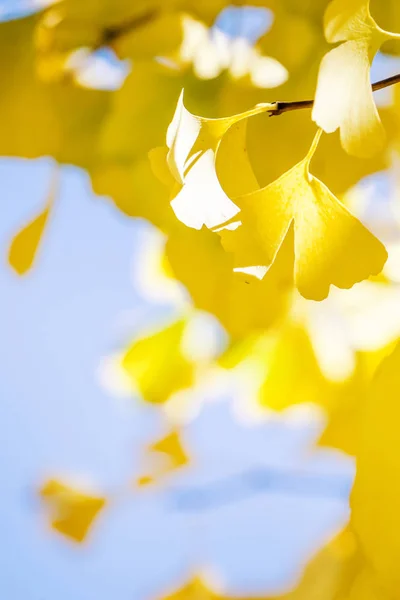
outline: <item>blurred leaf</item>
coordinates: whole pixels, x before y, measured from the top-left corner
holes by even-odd
[[[14,237],[10,245],[8,258],[10,266],[20,275],[24,275],[31,269],[37,254],[49,216],[51,210],[58,190],[58,169],[54,175],[45,208],[27,225],[22,228]]]
[[[384,145],[384,132],[373,97],[370,80],[370,68],[375,55],[384,41],[391,39],[392,35],[380,29],[371,17],[369,10],[369,0],[332,0],[325,14],[324,24],[326,38],[330,43],[345,42],[327,53],[321,63],[312,117],[314,121],[328,133],[332,133],[340,127],[342,145],[347,152],[362,157],[371,156]]]
[[[286,310],[286,298],[291,286],[283,285],[281,269],[278,277],[273,270],[260,282],[254,275],[233,272],[233,256],[225,251],[219,235],[208,230],[204,227],[198,232],[182,226],[174,229],[168,238],[165,249],[165,256],[167,263],[167,271],[185,285],[196,307],[214,314],[232,337],[239,338],[255,331],[264,330],[272,325]]]
[[[86,167],[94,161],[96,140],[104,117],[107,112],[110,94],[104,91],[79,89],[70,81],[54,83],[44,83],[37,74],[35,66],[34,31],[40,15],[22,19],[0,23],[0,71],[2,75],[0,82],[0,126],[2,133],[0,141],[0,155],[19,156],[30,158],[50,155],[57,161]]]
[[[87,535],[90,528],[100,512],[104,507],[106,503],[106,499],[101,497],[93,496],[65,484],[58,480],[53,479],[46,482],[41,488],[40,493],[44,503],[48,506],[51,516],[51,525],[53,529],[76,542],[82,542]]]
[[[13,239],[9,249],[9,265],[20,275],[25,275],[32,267],[49,215],[50,207],[48,204],[43,211],[17,233]]]
[[[324,405],[327,411],[327,425],[318,441],[320,445],[338,449],[352,456],[357,456],[359,451],[362,419],[367,401],[369,387],[378,365],[390,350],[392,343],[389,348],[385,346],[374,351],[357,353],[354,371],[345,381],[335,383],[331,382],[326,394]]]
[[[357,458],[357,472],[351,500],[353,524],[366,558],[377,578],[380,588],[387,592],[388,597],[396,596],[400,583],[399,571],[397,567],[400,555],[400,540],[396,533],[400,527],[400,514],[398,510],[400,499],[400,467],[399,434],[400,406],[399,400],[400,378],[400,343],[395,350],[383,360],[376,373],[365,410],[362,422],[361,446]]]
[[[160,331],[141,340],[134,342],[124,355],[122,359],[122,366],[132,381],[133,385],[137,386],[145,401],[153,403],[163,403],[176,391],[190,387],[193,382],[194,368],[184,355],[181,347],[182,337],[186,327],[186,320],[180,320]]]
[[[179,432],[174,429],[164,437],[151,444],[147,450],[147,454],[150,459],[152,455],[162,454],[166,460],[160,465],[156,464],[150,469],[150,473],[139,478],[137,482],[140,486],[148,485],[154,482],[189,463],[189,458],[182,444]]]

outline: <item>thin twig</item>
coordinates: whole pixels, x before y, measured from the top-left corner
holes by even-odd
[[[303,101],[280,101],[274,102],[271,108],[267,110],[270,116],[278,116],[286,112],[297,110],[306,109],[312,108],[314,104],[314,100],[305,100]],[[400,82],[400,73],[390,77],[379,81],[372,84],[372,90],[377,91],[391,86]]]
[[[159,9],[152,9],[145,13],[131,18],[117,25],[106,27],[102,32],[99,40],[96,46],[97,49],[103,46],[110,46],[120,37],[144,26],[155,20],[159,13]]]

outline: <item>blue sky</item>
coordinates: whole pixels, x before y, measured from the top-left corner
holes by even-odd
[[[165,425],[156,411],[135,399],[123,403],[102,389],[97,374],[102,357],[118,348],[144,319],[153,319],[163,309],[146,301],[132,284],[132,265],[139,254],[147,229],[141,222],[125,218],[117,212],[109,201],[93,196],[86,176],[74,168],[63,168],[61,192],[34,271],[23,279],[16,277],[6,263],[7,247],[14,232],[43,206],[52,166],[49,160],[28,161],[2,159],[0,165],[3,204],[0,231],[1,336],[0,341],[0,484],[0,597],[10,600],[148,600],[159,598],[203,566],[214,570],[232,594],[276,592],[300,575],[302,561],[346,521],[348,510],[347,496],[353,472],[352,463],[334,452],[309,450],[316,433],[315,426],[288,425],[278,419],[250,428],[234,419],[227,397],[206,406],[197,420],[186,427],[184,441],[196,461],[164,490],[153,492],[126,491],[126,484],[140,472],[140,454],[145,444],[164,432]],[[115,497],[94,528],[86,544],[78,548],[48,532],[35,493],[42,479],[56,475],[88,475],[101,490]],[[295,472],[297,479],[288,475],[289,487],[279,485],[248,493],[248,482],[239,474],[266,467],[279,468],[283,474]],[[220,498],[218,493],[196,508],[184,490],[215,490],[219,481],[228,481]],[[374,67],[373,79],[394,73],[395,62],[380,57]],[[311,473],[324,482],[337,475],[332,489],[306,484]],[[0,3],[9,8],[11,1]]]
[[[209,405],[185,433],[185,442],[196,459],[193,468],[161,493],[138,493],[133,490],[108,507],[85,545],[78,548],[48,533],[34,492],[45,476],[89,476],[101,490],[113,495],[140,471],[140,454],[145,444],[163,433],[165,426],[156,412],[138,401],[123,403],[107,394],[98,383],[97,370],[102,357],[117,348],[144,317],[153,318],[161,309],[144,301],[132,285],[132,262],[147,229],[139,222],[123,218],[107,200],[92,196],[86,176],[73,168],[63,168],[61,192],[35,270],[24,279],[17,278],[6,264],[6,251],[12,233],[43,205],[52,165],[46,159],[35,161],[1,160],[0,171],[4,202],[0,229],[2,337],[0,341],[1,451],[0,546],[0,594],[8,600],[94,599],[149,600],[182,581],[199,565],[211,565],[234,593],[278,589],[298,573],[303,556],[310,553],[345,520],[347,513],[346,489],[351,482],[351,465],[329,453],[309,454],[309,444],[316,432],[274,421],[251,429],[234,421],[227,400]],[[312,487],[305,495],[295,489],[247,494],[237,474],[265,465],[327,474],[339,472],[345,490],[314,499]],[[178,489],[213,484],[234,475],[233,494],[194,510]]]

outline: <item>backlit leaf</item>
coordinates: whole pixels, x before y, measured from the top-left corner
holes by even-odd
[[[16,234],[11,243],[8,257],[10,265],[18,275],[25,275],[31,269],[37,254],[41,241],[50,213],[58,187],[58,171],[53,178],[51,187],[45,207],[40,214],[35,217],[30,223],[25,226]]]
[[[309,173],[309,164],[318,142],[318,133],[312,147],[306,158],[270,185],[252,193],[233,199],[242,210],[238,218],[242,224],[237,230],[237,240],[235,251],[242,266],[268,266],[274,262],[284,241],[293,226],[294,232],[294,275],[296,287],[304,297],[320,301],[327,296],[331,284],[348,289],[355,283],[380,272],[387,258],[387,254],[384,247],[339,201],[322,182]],[[242,244],[245,237],[247,245]]]
[[[380,29],[371,16],[369,10],[369,0],[333,0],[325,13],[325,34],[330,43],[345,42],[332,50],[323,58],[320,69],[313,113],[313,120],[329,134],[340,127],[341,142],[346,151],[357,156],[368,157],[382,148],[384,141],[384,132],[372,94],[370,76],[370,69],[373,59],[383,42],[396,36]]]
[[[268,110],[269,105],[260,106],[246,112],[226,118],[210,119],[197,116],[189,112],[183,104],[183,91],[180,96],[175,114],[167,133],[167,144],[169,151],[167,159],[171,171],[178,183],[182,185],[181,189],[173,199],[171,204],[178,219],[188,226],[199,230],[205,224],[209,229],[231,218],[238,212],[238,208],[227,195],[220,184],[215,166],[216,155],[222,138],[229,128],[238,122],[251,116]]]

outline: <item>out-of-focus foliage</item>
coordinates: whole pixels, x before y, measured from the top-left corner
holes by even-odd
[[[154,332],[147,331],[122,349],[117,362],[128,388],[171,418],[169,433],[144,449],[143,468],[132,487],[165,482],[192,462],[175,417],[190,406],[197,385],[215,372],[230,377],[250,373],[252,398],[259,410],[283,411],[298,403],[317,403],[327,421],[318,443],[355,456],[357,467],[349,527],[313,558],[297,588],[280,597],[284,600],[391,600],[399,595],[400,521],[398,506],[400,490],[399,392],[400,351],[392,348],[400,334],[385,306],[398,302],[400,276],[392,237],[400,231],[397,220],[372,223],[360,183],[367,176],[396,167],[400,148],[400,92],[396,89],[382,108],[374,102],[369,70],[377,51],[400,54],[400,7],[396,0],[256,0],[252,4],[271,11],[274,23],[255,41],[250,36],[233,36],[218,27],[218,16],[230,3],[225,0],[59,0],[34,15],[0,24],[0,155],[33,158],[50,155],[56,163],[84,168],[101,203],[107,195],[124,217],[147,219],[157,231],[162,242],[151,256],[154,273],[147,273],[162,297],[163,285],[186,290],[188,300],[174,322]],[[40,490],[54,530],[80,543],[106,501],[52,479]],[[9,249],[9,264],[20,276],[30,271],[52,207],[54,190],[38,216],[16,234]],[[190,332],[199,310],[214,316],[224,330],[225,347],[206,353]],[[229,600],[198,576],[167,598]],[[277,101],[306,101],[315,96],[313,111],[285,110]],[[147,268],[146,248],[137,260]]]
[[[103,508],[106,502],[105,498],[92,495],[54,479],[46,482],[41,488],[40,493],[43,500],[48,507],[50,514],[51,524],[52,528],[76,542],[82,542],[86,536],[90,527],[97,516]]]
[[[149,474],[142,475],[137,481],[138,485],[146,485],[155,482],[172,471],[183,467],[189,463],[189,458],[182,444],[178,431],[174,430],[164,437],[151,444],[147,449],[147,453],[150,463],[152,458],[160,458],[160,454],[164,460],[157,462],[151,467]]]
[[[182,320],[151,336],[135,342],[122,358],[122,366],[126,373],[138,387],[143,397],[146,401],[158,403],[164,402],[175,391],[189,387],[193,381],[193,367],[182,352],[182,340],[186,323]]]

